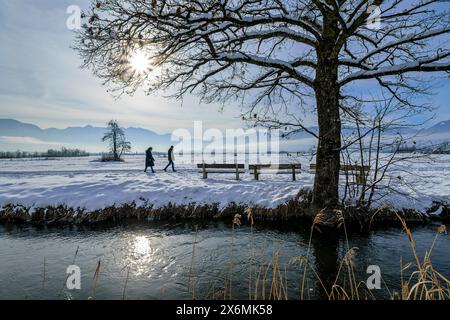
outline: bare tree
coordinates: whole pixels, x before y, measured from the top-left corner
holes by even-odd
[[[394,97],[407,108],[417,108],[413,98],[405,97],[405,93],[422,93],[426,88],[420,86],[418,73],[441,73],[450,71],[450,53],[448,39],[450,28],[450,12],[440,8],[438,0],[415,2],[403,0],[153,0],[105,0],[93,1],[91,10],[83,15],[88,19],[78,37],[76,48],[84,61],[84,67],[89,68],[111,88],[122,93],[134,93],[137,88],[144,87],[149,91],[177,88],[173,96],[180,98],[187,93],[197,93],[204,102],[222,101],[225,105],[232,98],[238,99],[245,108],[243,119],[271,128],[285,128],[286,135],[303,129],[318,138],[317,165],[313,191],[313,208],[333,208],[339,205],[339,173],[341,148],[341,116],[347,101],[361,101],[368,98],[363,90],[357,90],[356,82],[368,81]],[[133,67],[130,58],[138,51],[145,52],[152,65],[152,70]],[[307,129],[303,121],[305,112],[317,115],[318,134]],[[378,12],[381,19],[381,27],[372,21]],[[152,81],[147,77],[152,72]]]
[[[110,152],[114,160],[116,161],[120,160],[123,153],[131,150],[131,143],[126,140],[125,134],[123,130],[119,125],[117,121],[111,120],[108,124],[108,130],[105,134],[102,139],[103,142],[108,141],[110,146]]]

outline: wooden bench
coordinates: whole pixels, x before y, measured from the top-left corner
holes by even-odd
[[[283,171],[274,173],[276,174],[292,174],[292,180],[296,182],[296,170],[302,169],[301,168],[301,164],[256,164],[252,165],[249,165],[249,170],[253,173],[255,180],[259,180],[259,176],[261,173],[261,169],[276,170],[290,170],[288,171]],[[273,173],[274,172],[267,172],[269,173]]]
[[[368,175],[370,170],[370,166],[349,165],[345,164],[341,164],[340,167],[340,173],[347,175],[354,175],[356,178],[356,184],[361,185],[366,183]],[[310,170],[316,171],[317,165],[315,164],[310,164]]]
[[[203,179],[207,179],[208,173],[235,173],[236,175],[236,180],[239,180],[239,174],[241,173],[245,173],[244,168],[244,164],[209,164],[204,163],[200,164],[196,164],[199,169],[202,169],[201,173],[203,174]],[[207,170],[210,169],[221,169],[220,171],[218,170]]]

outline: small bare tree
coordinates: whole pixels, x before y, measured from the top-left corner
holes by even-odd
[[[380,99],[376,102],[370,103],[370,112],[365,112],[362,102],[352,107],[353,113],[343,115],[343,123],[352,131],[342,136],[343,146],[341,155],[343,163],[358,169],[346,174],[346,182],[342,202],[353,206],[369,208],[375,199],[379,200],[388,194],[394,192],[401,192],[395,188],[404,180],[400,173],[407,175],[413,175],[414,173],[404,168],[411,164],[430,160],[428,156],[415,152],[416,138],[419,138],[420,129],[424,123],[410,122],[411,116],[428,110],[427,108],[409,109],[392,96],[387,99]],[[356,173],[361,178],[358,182]],[[360,171],[364,167],[369,169]],[[411,147],[405,148],[409,143]]]
[[[111,120],[108,124],[107,129],[109,130],[105,134],[102,139],[103,142],[107,141],[109,142],[110,152],[114,161],[120,161],[123,153],[131,150],[131,143],[126,140],[125,134],[123,130],[119,125],[117,121]]]

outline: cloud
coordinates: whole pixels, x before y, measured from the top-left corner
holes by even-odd
[[[7,136],[0,136],[0,143],[7,144],[12,144],[17,145],[21,144],[34,145],[43,145],[50,146],[52,145],[56,146],[60,146],[64,145],[64,143],[56,142],[45,141],[32,137]]]

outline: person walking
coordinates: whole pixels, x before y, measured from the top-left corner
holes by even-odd
[[[155,174],[154,168],[153,170],[155,160],[152,154],[152,147],[149,147],[146,151],[145,169],[144,172],[147,172],[147,168],[150,167],[153,174],[154,172]]]
[[[169,163],[167,165],[164,169],[164,171],[167,171],[167,169],[171,164],[173,172],[177,172],[176,171],[174,167],[174,156],[173,152],[174,146],[171,146],[168,151],[168,159]]]

